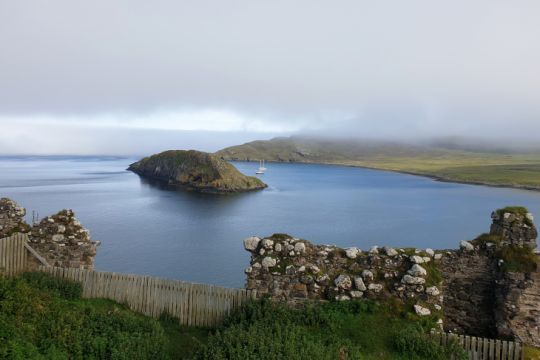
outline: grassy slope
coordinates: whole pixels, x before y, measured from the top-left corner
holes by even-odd
[[[0,278],[0,358],[19,359],[178,359],[309,359],[410,359],[436,359],[444,349],[434,345],[421,333],[433,325],[433,319],[420,319],[401,308],[390,305],[378,305],[367,301],[319,305],[297,310],[265,301],[251,304],[231,316],[222,328],[215,330],[179,326],[174,319],[163,318],[159,321],[135,313],[115,302],[99,299],[82,299],[80,284],[50,277],[43,274],[29,273],[15,279]],[[420,348],[408,349],[409,342]]]
[[[80,298],[81,290],[80,284],[50,277],[43,274],[29,273],[15,279],[0,278],[0,358],[15,359],[228,359],[236,360],[253,359],[383,359],[447,359],[450,348],[442,348],[434,344],[423,334],[434,325],[434,318],[418,318],[408,307],[395,303],[379,304],[367,301],[335,302],[293,309],[266,301],[252,303],[230,316],[221,328],[216,330],[179,326],[174,319],[163,317],[158,321],[132,312],[124,306],[109,300]],[[526,359],[535,359],[539,352],[530,347]]]
[[[168,359],[189,358],[206,340],[209,330],[183,327],[165,319],[158,321],[133,312],[124,306],[109,300],[80,298],[81,284],[53,278],[43,274],[29,273],[15,279],[7,279],[0,277],[0,359]]]
[[[412,146],[378,142],[340,141],[314,140],[295,138],[281,138],[268,141],[257,141],[220,150],[217,155],[229,160],[255,160],[264,158],[268,161],[282,161],[323,163],[365,167],[409,173],[433,177],[443,180],[461,182],[540,189],[540,154],[525,154],[494,152],[480,152],[419,146]]]

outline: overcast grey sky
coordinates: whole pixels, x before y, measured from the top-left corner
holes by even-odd
[[[0,0],[0,153],[130,153],[188,147],[209,150],[252,139],[306,132],[343,134],[365,137],[419,137],[452,135],[540,139],[540,0],[469,0],[319,1],[315,0],[225,1],[49,0]]]

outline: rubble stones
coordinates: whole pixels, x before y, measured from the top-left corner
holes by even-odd
[[[346,255],[349,259],[356,259],[360,251],[359,249],[355,247],[353,247],[345,249]]]
[[[256,250],[261,240],[260,238],[253,236],[245,239],[244,240],[244,247],[246,250],[251,252]]]
[[[352,286],[352,282],[350,276],[342,274],[343,275],[339,275],[334,281],[335,286],[341,289],[350,289]]]
[[[460,249],[462,249],[464,251],[474,251],[474,247],[470,242],[462,240],[461,242],[460,240]]]
[[[410,257],[410,261],[415,264],[421,264],[425,262],[423,257],[416,255],[414,255]]]
[[[415,264],[408,270],[408,274],[412,275],[413,276],[426,276],[427,274],[427,272],[421,265]]]
[[[422,316],[426,316],[431,315],[431,311],[429,309],[419,305],[414,305],[414,309],[417,315]]]
[[[360,291],[366,291],[367,289],[363,280],[362,277],[355,277],[354,280],[355,288]]]

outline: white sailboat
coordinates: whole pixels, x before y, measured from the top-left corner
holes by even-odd
[[[261,160],[259,164],[259,166],[258,170],[254,173],[259,174],[264,174],[266,169],[264,166],[264,160]]]

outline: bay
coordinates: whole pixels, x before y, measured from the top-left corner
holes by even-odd
[[[243,249],[242,240],[251,235],[265,236],[274,233],[286,233],[321,244],[336,244],[340,246],[356,246],[366,249],[373,245],[403,247],[456,248],[460,240],[473,238],[480,233],[489,231],[491,210],[510,205],[526,205],[533,214],[540,214],[540,192],[440,182],[417,176],[351,167],[309,164],[267,164],[268,172],[261,177],[270,187],[263,191],[231,195],[219,195],[167,190],[148,182],[125,170],[136,158],[106,157],[1,157],[0,162],[0,197],[12,198],[27,209],[29,222],[34,210],[42,217],[66,208],[72,208],[84,226],[89,229],[94,240],[102,240],[96,259],[96,270],[143,274],[234,287],[243,287],[245,277],[243,270],[249,263],[249,254]],[[247,175],[253,175],[258,164],[235,161],[234,165]]]

